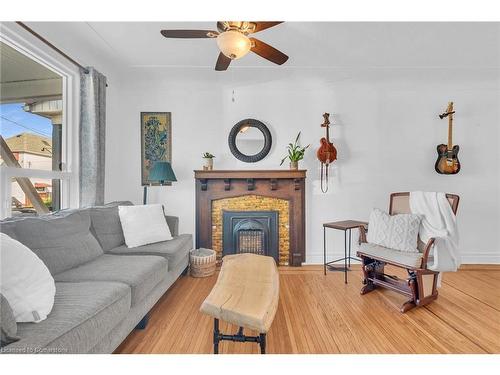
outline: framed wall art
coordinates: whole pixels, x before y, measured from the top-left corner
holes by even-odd
[[[149,175],[150,171],[155,161],[167,161],[172,163],[172,139],[171,112],[141,112],[141,163],[142,185],[159,185],[159,181],[149,181]],[[172,184],[167,181],[166,185]]]

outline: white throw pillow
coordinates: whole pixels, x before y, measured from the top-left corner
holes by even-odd
[[[47,267],[39,257],[23,244],[13,239],[4,233],[0,233],[0,291],[10,303],[16,322],[38,322],[44,320],[53,308],[56,289],[54,280]]]
[[[125,206],[119,206],[119,215],[127,247],[131,248],[172,239],[171,233],[166,221],[163,210],[163,206],[159,204],[153,204],[149,205]]]
[[[373,209],[370,215],[367,238],[367,242],[393,249],[408,252],[418,252],[417,245],[419,229],[422,218],[422,215],[410,214],[403,214],[391,215],[379,209]]]

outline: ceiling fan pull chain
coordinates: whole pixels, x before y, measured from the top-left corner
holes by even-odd
[[[232,101],[233,103],[235,102],[235,98],[234,81],[234,69],[232,69],[231,72],[231,84],[233,88],[232,89]]]

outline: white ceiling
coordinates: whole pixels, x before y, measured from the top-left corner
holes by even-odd
[[[214,39],[166,39],[159,32],[163,29],[216,29],[215,22],[28,22],[29,26],[82,64],[94,66],[108,76],[111,84],[137,79],[137,84],[153,80],[182,86],[188,83],[197,84],[250,85],[278,80],[286,86],[298,82],[301,87],[308,85],[314,87],[347,80],[370,81],[407,80],[432,82],[439,81],[455,82],[458,78],[462,80],[490,82],[500,78],[500,23],[377,23],[359,22],[355,23],[323,22],[287,22],[254,35],[260,39],[286,53],[291,58],[282,66],[278,66],[252,53],[232,63],[227,72],[215,72],[214,66],[219,52]]]
[[[381,67],[414,68],[497,68],[500,64],[500,23],[387,23],[288,22],[256,34],[257,37],[279,49],[291,57],[284,66],[301,68],[324,67],[373,68]],[[154,22],[102,22],[80,23],[28,23],[32,27],[57,45],[57,39],[70,39],[82,47],[92,48],[97,52],[121,67],[204,67],[213,69],[218,53],[215,40],[207,39],[167,39],[161,36],[160,30],[181,28],[196,29],[215,29],[215,22],[158,23]],[[274,67],[272,63],[253,54],[233,63],[238,67]]]

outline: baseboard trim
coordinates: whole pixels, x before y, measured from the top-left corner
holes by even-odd
[[[500,254],[484,253],[465,253],[467,254],[462,254],[462,264],[500,264]]]
[[[462,255],[462,264],[500,264],[500,254],[486,253],[466,253]],[[323,265],[323,254],[311,254],[306,256],[306,261],[302,264],[309,265]],[[344,257],[344,253],[339,253],[337,254],[328,254],[328,261]],[[355,251],[351,251],[351,256],[356,256]],[[352,265],[360,262],[351,261]]]

